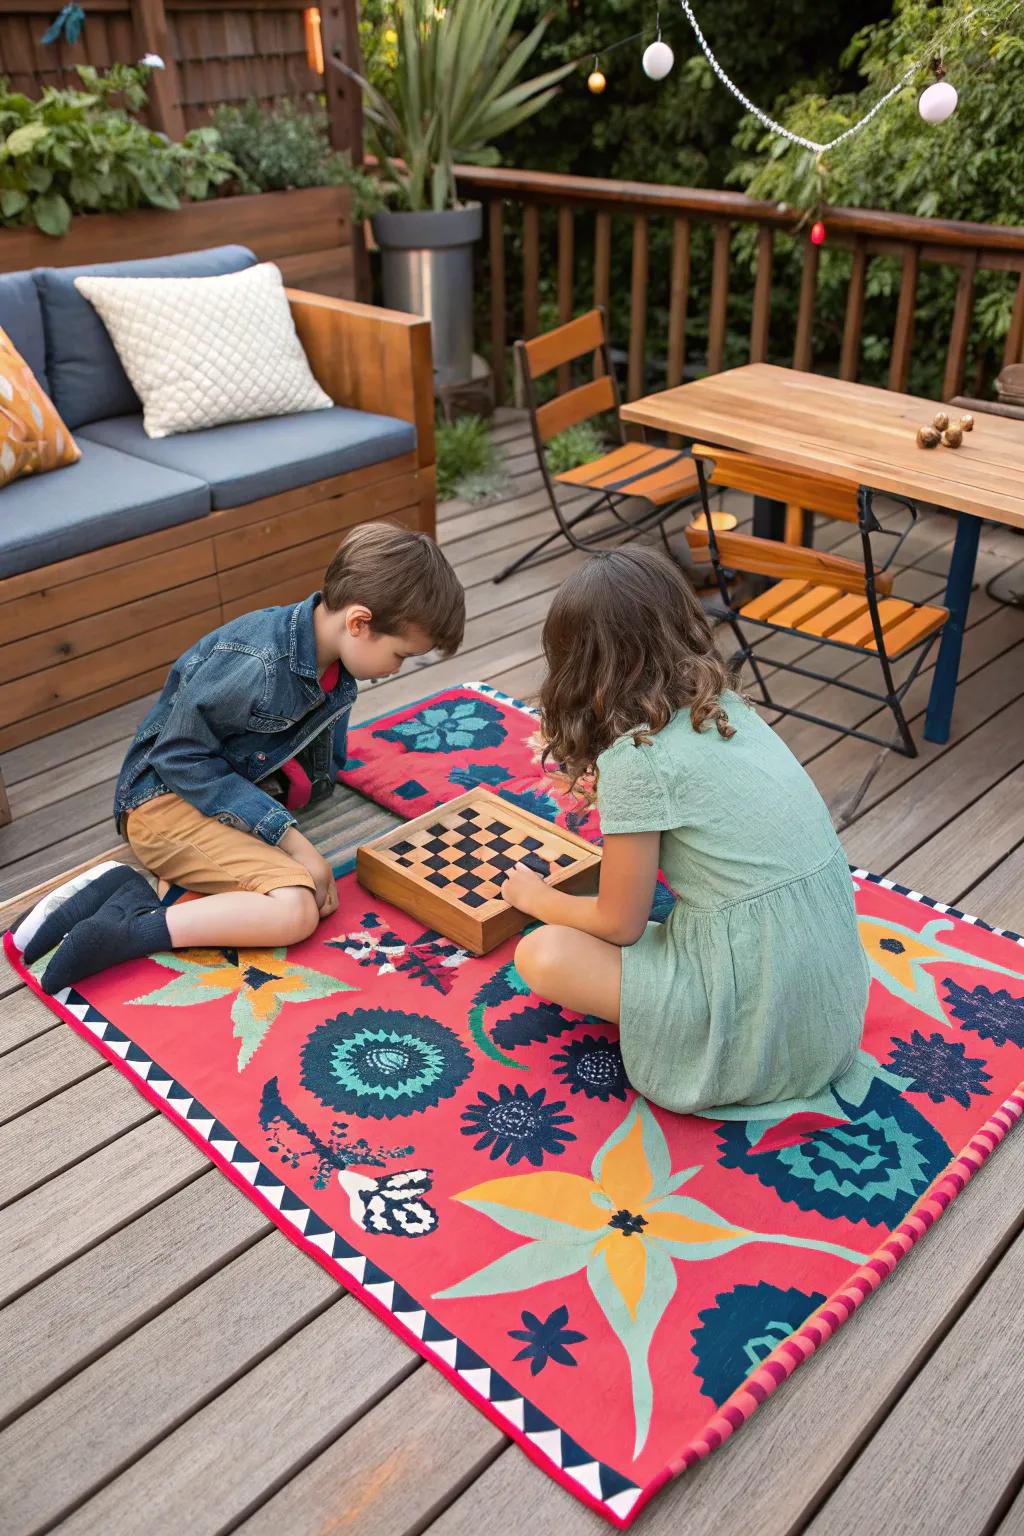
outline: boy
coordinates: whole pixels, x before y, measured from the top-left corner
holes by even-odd
[[[327,569],[322,589],[300,603],[248,613],[209,633],[174,663],[159,699],[142,722],[125,759],[115,793],[115,819],[139,861],[163,881],[199,893],[205,898],[164,908],[143,876],[123,864],[107,871],[56,909],[33,936],[23,958],[30,964],[59,943],[42,979],[50,994],[119,962],[176,947],[270,947],[300,942],[338,907],[331,867],[298,828],[291,811],[259,783],[282,774],[298,804],[332,793],[337,770],[344,765],[347,723],[359,680],[395,675],[406,659],[436,648],[449,656],[462,641],[465,609],[463,589],[438,546],[426,535],[378,523],[357,527],[345,538]]]

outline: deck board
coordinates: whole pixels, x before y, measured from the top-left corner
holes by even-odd
[[[9,975],[0,976],[0,1301],[7,1359],[0,1387],[0,1454],[5,1534],[40,1530],[130,1536],[166,1531],[312,1534],[342,1528],[378,1536],[510,1534],[528,1523],[538,1536],[587,1536],[608,1526],[545,1476],[491,1424],[293,1246],[162,1117]],[[965,1530],[1015,1536],[1024,1525],[1020,1456],[994,1411],[977,1417],[986,1389],[1012,1420],[1024,1180],[1024,1133],[1016,1134],[862,1310],[720,1451],[661,1494],[637,1524],[638,1536],[738,1536],[755,1525],[760,1536],[851,1531],[866,1507],[904,1536],[931,1536],[951,1506],[971,1512]],[[844,835],[850,857],[1019,932],[1024,926],[1024,616],[976,591],[972,603],[951,740],[912,759],[886,758]],[[467,586],[467,649],[360,692],[352,718],[363,721],[449,683],[478,678],[528,698],[542,681],[541,630],[553,590],[580,557],[571,552],[493,586],[493,575],[552,527],[521,415],[501,410],[496,429],[512,479],[492,506],[442,506],[439,536]],[[16,820],[0,832],[0,903],[114,846],[110,789],[145,699],[18,749],[3,760]],[[778,727],[835,808],[848,801],[878,757],[876,749],[785,718]],[[336,866],[394,818],[347,790],[304,817],[303,825]],[[955,523],[926,514],[903,550],[896,592],[924,601],[941,594]],[[872,706],[792,675],[775,674],[780,698],[866,720]],[[1024,541],[1001,529],[983,532],[978,581],[1024,562]],[[837,651],[821,670],[873,683],[872,665]],[[848,526],[821,522],[818,547],[857,555]],[[931,669],[914,684],[908,707],[919,735]],[[794,659],[808,649],[795,635],[781,650]],[[750,506],[740,498],[729,503],[745,522]]]
[[[876,1530],[905,1531],[911,1521],[917,1529],[945,1529],[954,1508],[956,1536],[984,1536],[990,1528],[990,1517],[1016,1473],[1022,1458],[1019,1365],[1024,1353],[1024,1310],[1018,1304],[1024,1281],[1024,1236],[1019,1237],[953,1328],[925,1364],[808,1529],[808,1536],[861,1536],[866,1509]],[[964,1404],[970,1404],[969,1433],[965,1433]],[[914,1458],[907,1458],[907,1445],[915,1446]]]

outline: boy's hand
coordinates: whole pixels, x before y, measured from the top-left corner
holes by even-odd
[[[325,918],[333,914],[338,908],[338,898],[336,885],[331,867],[311,842],[294,826],[290,826],[280,841],[279,846],[307,870],[314,879],[314,893],[320,917]]]

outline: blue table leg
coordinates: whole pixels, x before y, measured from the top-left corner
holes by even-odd
[[[982,518],[960,512],[945,594],[945,605],[949,611],[949,618],[942,634],[926,716],[924,735],[926,740],[939,744],[948,741],[963,638],[973,581]]]

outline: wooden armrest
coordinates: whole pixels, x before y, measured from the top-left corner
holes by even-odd
[[[417,434],[417,463],[424,470],[435,464],[433,379],[430,322],[420,317],[314,293],[286,289],[297,332],[317,381],[337,404],[395,417],[414,423]]]
[[[722,564],[744,572],[779,578],[795,578],[809,583],[830,585],[846,592],[863,594],[865,590],[865,570],[860,563],[843,557],[750,535],[725,533],[718,535],[716,540]],[[706,531],[687,528],[686,535],[689,546],[698,558],[710,559],[710,545]],[[892,574],[876,572],[875,585],[879,594],[888,594],[892,587]]]

